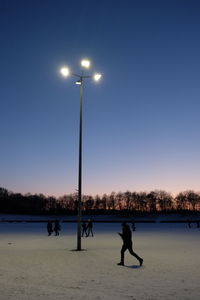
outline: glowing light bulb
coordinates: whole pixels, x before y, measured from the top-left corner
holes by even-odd
[[[81,61],[81,66],[85,68],[89,68],[90,66],[90,61],[85,59]]]
[[[102,75],[98,73],[96,73],[96,75],[95,73],[93,77],[95,81],[99,81],[101,79]]]
[[[69,76],[70,73],[69,68],[65,67],[63,67],[60,69],[60,73],[63,74],[61,75],[65,77]]]

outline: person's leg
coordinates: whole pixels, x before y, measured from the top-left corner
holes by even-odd
[[[136,254],[133,250],[132,248],[132,244],[131,243],[128,247],[128,249],[131,255],[134,256],[139,262],[141,266],[143,262],[143,259]]]
[[[88,228],[88,232],[87,236],[90,236],[91,230],[91,228]]]
[[[86,231],[86,237],[90,236],[89,235],[89,228],[87,228]]]
[[[127,249],[127,246],[125,245],[123,245],[121,249],[121,259],[120,263],[117,264],[119,265],[124,265],[124,254]]]

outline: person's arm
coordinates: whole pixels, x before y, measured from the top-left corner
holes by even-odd
[[[123,240],[123,234],[118,232],[118,233]]]

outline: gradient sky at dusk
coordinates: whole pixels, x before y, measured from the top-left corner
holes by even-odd
[[[0,133],[1,138],[0,155],[0,186],[16,192],[44,193],[46,195],[60,195],[74,193],[77,188],[79,111],[79,88],[74,83],[74,78],[63,79],[59,73],[59,69],[64,63],[78,74],[80,60],[86,57],[91,58],[92,66],[90,73],[97,71],[103,74],[101,82],[97,84],[88,79],[85,83],[83,94],[84,107],[83,146],[83,193],[91,195],[130,190],[135,191],[145,191],[161,189],[174,193],[189,189],[200,190],[200,65],[200,2],[196,0],[139,1],[129,0],[86,1],[48,0],[38,1],[6,0],[0,2],[0,98],[1,104]]]

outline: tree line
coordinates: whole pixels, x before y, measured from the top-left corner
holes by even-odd
[[[200,192],[195,192],[191,190],[187,191],[181,192],[174,196],[167,192],[162,190],[157,190],[149,192],[130,192],[130,191],[107,194],[100,196],[82,195],[82,209],[83,213],[104,214],[127,213],[125,212],[134,213],[144,213],[167,212],[175,212],[200,211]],[[41,214],[76,214],[77,210],[78,198],[77,193],[62,196],[57,198],[52,196],[46,196],[42,194],[29,194],[14,193],[4,188],[0,188],[0,213]]]

